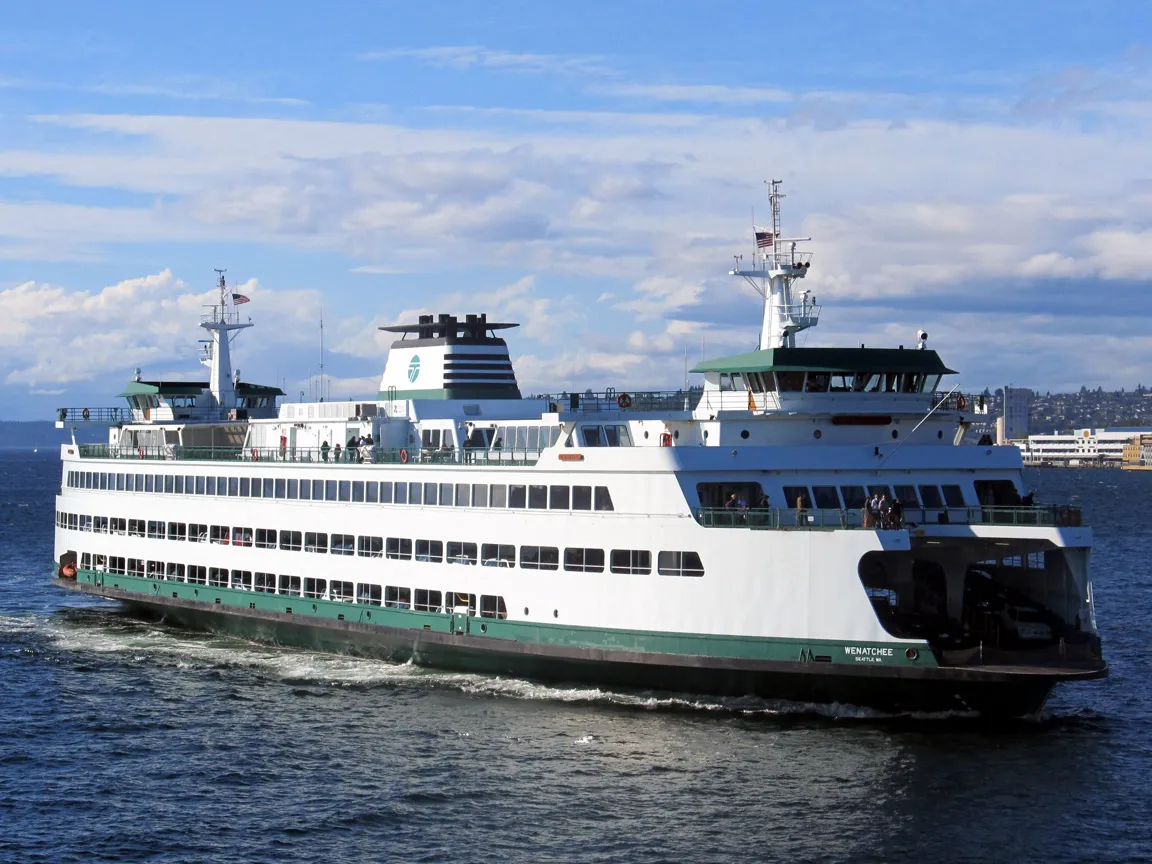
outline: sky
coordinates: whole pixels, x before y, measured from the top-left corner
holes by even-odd
[[[752,213],[766,214],[765,179],[784,180],[784,231],[812,238],[813,263],[805,284],[824,307],[819,326],[800,336],[803,345],[911,346],[920,327],[968,391],[1011,384],[1046,391],[1152,385],[1152,11],[1145,2],[821,1],[787,5],[711,2],[259,2],[6,4],[0,39],[0,419],[43,419],[62,406],[109,405],[138,366],[146,378],[200,378],[198,316],[219,267],[245,296],[255,327],[238,335],[233,356],[246,381],[280,384],[293,400],[317,395],[321,316],[331,397],[374,398],[391,339],[376,328],[427,313],[480,313],[522,324],[507,335],[522,390],[675,388],[684,382],[684,363],[755,348],[761,314],[760,297],[728,273],[735,255],[749,253]]]

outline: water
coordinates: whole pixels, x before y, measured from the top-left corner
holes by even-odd
[[[1043,718],[995,725],[950,718],[884,718],[862,710],[559,687],[265,647],[132,620],[110,605],[50,587],[53,496],[59,473],[54,454],[0,453],[0,840],[0,861],[522,861],[636,862],[750,860],[876,862],[1152,862],[1152,687],[1144,642],[1152,606],[1147,558],[1152,532],[1147,516],[1152,474],[1048,470],[1031,476],[1044,501],[1081,503],[1096,531],[1096,600],[1112,678],[1059,688]]]

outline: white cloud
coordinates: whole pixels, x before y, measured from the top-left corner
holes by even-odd
[[[387,61],[405,59],[413,59],[431,66],[449,68],[463,71],[475,68],[483,68],[504,71],[527,73],[602,75],[612,74],[613,70],[598,57],[528,53],[519,53],[476,46],[441,46],[426,48],[400,48],[359,54],[358,59],[364,61]]]
[[[786,103],[793,101],[795,97],[786,90],[775,88],[749,87],[724,85],[650,84],[620,84],[594,88],[596,92],[622,97],[629,97],[668,102],[699,102],[725,104]]]

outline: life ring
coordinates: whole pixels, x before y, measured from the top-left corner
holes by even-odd
[[[617,401],[618,406],[622,409],[626,409],[632,406],[633,400],[629,393],[623,393],[618,396]]]
[[[260,457],[258,448],[252,448],[251,453],[253,461],[259,461]]]
[[[145,455],[143,446],[139,446],[138,449],[138,458],[142,460],[142,458],[143,460]]]
[[[88,408],[84,408],[82,411],[82,416],[84,420],[88,420],[90,417],[90,412]]]
[[[961,394],[957,399],[957,410],[962,411],[966,409],[967,403],[965,397]]]
[[[409,461],[409,455],[407,449],[401,449],[399,453],[400,462],[403,464],[407,464]]]
[[[75,579],[77,571],[74,563],[63,564],[60,570],[60,577],[66,579]]]

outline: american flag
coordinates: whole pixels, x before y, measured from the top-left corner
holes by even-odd
[[[758,248],[764,248],[773,246],[774,240],[774,236],[772,232],[766,231],[755,231],[755,237],[756,243]]]
[[[250,302],[250,298],[244,295],[236,293],[234,293],[231,295],[234,305],[239,305]]]

